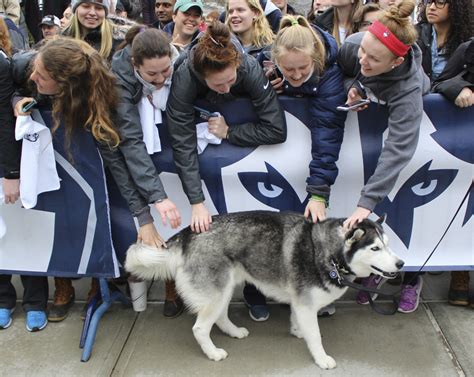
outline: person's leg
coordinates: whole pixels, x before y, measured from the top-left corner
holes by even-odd
[[[449,304],[457,306],[465,306],[469,305],[469,288],[470,280],[469,271],[452,271],[450,285],[448,295],[448,300]]]
[[[246,303],[249,308],[249,314],[251,318],[255,321],[266,321],[269,317],[269,313],[266,301],[266,297],[252,284],[246,283],[243,290],[244,298]]]
[[[11,315],[16,305],[16,292],[11,282],[11,275],[0,275],[0,329],[5,329],[9,327],[12,323],[12,319]]]
[[[163,310],[163,315],[168,318],[173,318],[177,317],[182,314],[184,309],[184,305],[176,290],[175,282],[172,280],[167,280],[165,283],[165,300]]]
[[[63,320],[67,317],[69,310],[74,303],[75,297],[75,292],[74,288],[72,284],[72,279],[68,278],[64,278],[54,277],[55,286],[54,299],[53,303],[49,309],[48,316],[48,320],[54,322],[59,322]]]
[[[27,330],[32,332],[41,330],[46,327],[48,322],[46,312],[48,296],[48,282],[47,277],[41,276],[28,276],[22,275],[21,278],[24,289],[23,302],[22,306],[26,314],[26,326]]]
[[[399,304],[398,311],[404,313],[409,313],[414,312],[417,308],[419,304],[420,297],[423,284],[423,279],[421,275],[416,278],[416,272],[405,272],[402,284],[402,289]]]

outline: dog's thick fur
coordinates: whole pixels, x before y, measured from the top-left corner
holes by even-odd
[[[347,232],[342,227],[344,219],[330,219],[314,224],[299,214],[256,211],[215,216],[208,232],[197,234],[186,228],[168,241],[168,249],[154,249],[141,245],[133,245],[128,251],[125,266],[130,273],[143,279],[175,279],[178,291],[191,311],[198,314],[193,330],[196,339],[204,352],[210,359],[218,361],[227,357],[227,351],[215,347],[210,337],[210,332],[214,323],[225,333],[232,337],[243,338],[249,335],[247,329],[234,325],[228,318],[228,306],[235,286],[244,281],[251,282],[267,296],[291,305],[291,333],[300,338],[304,338],[315,361],[321,368],[330,369],[336,366],[335,360],[327,355],[322,345],[316,312],[340,297],[348,289],[329,277],[334,262],[347,273],[346,278],[365,277],[372,273],[390,276],[403,267],[403,262],[388,248],[387,239],[380,224],[366,219],[355,228]]]

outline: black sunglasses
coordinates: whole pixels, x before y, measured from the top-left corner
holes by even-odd
[[[435,7],[439,9],[443,9],[446,5],[447,4],[451,2],[448,0],[424,0],[424,5],[428,7],[429,6],[433,3],[435,3]]]

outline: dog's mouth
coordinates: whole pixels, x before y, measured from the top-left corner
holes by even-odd
[[[379,268],[372,265],[370,267],[384,277],[389,279],[393,279],[397,276],[397,272],[387,272]]]

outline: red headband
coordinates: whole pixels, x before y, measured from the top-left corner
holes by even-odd
[[[374,21],[368,30],[393,53],[397,56],[401,57],[405,56],[410,48],[410,46],[406,45],[399,40],[388,28],[379,21]]]

